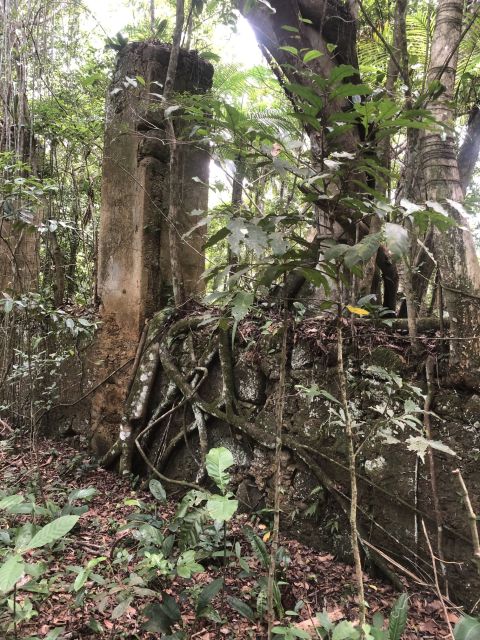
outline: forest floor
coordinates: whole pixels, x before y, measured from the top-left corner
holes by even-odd
[[[265,628],[260,622],[248,620],[229,606],[228,595],[240,598],[255,609],[255,582],[262,570],[254,556],[245,559],[252,572],[242,576],[237,562],[230,561],[225,568],[218,562],[202,562],[206,570],[188,578],[163,578],[152,587],[155,591],[129,599],[127,605],[121,605],[133,570],[132,554],[124,553],[122,562],[116,561],[119,550],[135,543],[132,539],[128,542],[129,530],[118,531],[140,506],[156,502],[148,490],[133,490],[131,481],[97,467],[88,455],[73,449],[62,442],[42,441],[36,443],[34,454],[28,441],[12,445],[0,440],[0,484],[3,494],[22,493],[27,499],[38,503],[64,505],[69,491],[94,487],[96,491],[74,529],[42,557],[46,564],[38,591],[28,591],[28,578],[21,579],[17,587],[17,610],[23,610],[27,619],[18,624],[16,634],[11,628],[4,637],[15,639],[56,637],[52,630],[63,628],[59,639],[122,638],[157,638],[162,636],[144,630],[143,610],[147,604],[159,599],[158,593],[162,591],[177,598],[185,589],[200,588],[219,576],[224,577],[225,589],[214,598],[213,605],[222,622],[197,618],[188,597],[181,606],[181,624],[188,638],[203,640],[238,638],[266,638]],[[358,611],[353,570],[351,566],[339,562],[329,553],[316,551],[294,540],[282,538],[281,543],[292,559],[284,570],[282,592],[283,606],[290,611],[299,602],[298,617],[291,617],[292,623],[311,632],[315,613],[326,609],[332,620],[356,619]],[[443,618],[442,605],[434,593],[406,582],[404,587],[409,594],[409,617],[405,640],[447,637],[448,629]],[[366,593],[370,617],[379,611],[387,617],[398,595],[386,582],[365,575]],[[244,531],[247,521],[268,544],[265,525],[245,515],[238,515],[229,525],[228,537],[233,546],[237,540],[246,549]],[[83,589],[75,592],[73,585],[80,568],[95,558],[103,558],[91,573],[102,579],[88,579]],[[0,531],[33,520],[31,515],[3,516],[0,511]],[[170,519],[177,505],[171,497],[168,502],[158,506],[156,517]],[[0,631],[7,628],[12,615],[0,598]],[[458,620],[458,612],[452,608],[448,614],[452,624]],[[39,558],[36,550],[26,560],[31,563]],[[40,524],[50,520],[36,517]]]

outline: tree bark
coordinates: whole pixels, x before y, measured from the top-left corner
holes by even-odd
[[[476,106],[471,110],[468,122],[467,129],[464,141],[459,150],[458,157],[458,166],[460,175],[460,179],[464,195],[465,195],[472,179],[473,174],[480,152],[480,108]]]
[[[464,0],[439,0],[432,46],[428,83],[439,81],[445,90],[428,106],[438,126],[425,132],[421,141],[422,162],[427,200],[441,202],[457,225],[445,233],[434,230],[434,254],[437,261],[447,310],[454,339],[450,343],[450,361],[455,367],[467,369],[475,366],[480,358],[480,339],[465,341],[467,336],[474,336],[478,333],[480,317],[478,301],[474,297],[480,291],[480,268],[476,253],[472,234],[465,216],[461,214],[460,205],[452,206],[450,202],[463,203],[464,194],[457,159],[453,129],[454,112],[452,107],[455,88],[455,79],[458,57],[458,43],[461,38]]]
[[[181,306],[185,301],[185,289],[179,255],[179,231],[177,227],[179,217],[178,208],[177,188],[180,180],[179,169],[179,153],[174,125],[171,117],[166,117],[165,126],[169,143],[170,157],[169,198],[169,208],[167,217],[170,249],[170,258],[172,282],[175,306]],[[172,93],[176,74],[184,21],[184,0],[176,0],[176,20],[170,57],[163,95],[166,104]]]

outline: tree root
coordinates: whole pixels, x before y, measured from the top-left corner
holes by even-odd
[[[173,382],[169,386],[164,399],[156,409],[146,428],[140,431],[140,427],[135,427],[135,422],[144,414],[149,402],[152,388],[154,384],[158,361],[159,343],[159,334],[162,332],[157,330],[159,317],[157,314],[153,327],[152,336],[149,335],[151,327],[146,325],[142,334],[135,358],[134,366],[126,403],[126,413],[128,425],[123,421],[120,427],[119,436],[107,453],[99,461],[100,467],[112,467],[120,457],[120,473],[127,473],[131,471],[134,445],[137,438],[144,438],[150,431],[164,420],[170,413],[163,413],[174,401],[178,393],[178,387]],[[154,353],[153,364],[150,368],[150,373],[146,392],[140,406],[136,410],[131,406],[134,402],[135,379],[142,370],[142,362],[148,353]],[[187,328],[194,328],[204,319],[200,317],[188,317],[177,321],[173,326],[177,335]],[[195,367],[187,373],[187,380],[195,377],[200,369],[207,369],[218,351],[218,345],[206,355],[201,367]]]
[[[213,403],[208,403],[199,396],[198,389],[193,390],[177,368],[166,346],[166,340],[160,346],[160,361],[165,372],[181,391],[185,397],[193,397],[198,406],[206,413],[229,424],[251,439],[267,449],[274,450],[275,446],[275,438],[273,434],[260,429],[246,419],[233,413],[229,415]],[[349,508],[348,500],[337,490],[333,481],[315,461],[305,452],[302,444],[290,436],[284,434],[283,443],[314,475],[317,479],[334,498],[343,510],[348,514]],[[400,578],[387,566],[385,562],[374,550],[370,549],[369,556],[372,562],[382,574],[386,576],[396,588],[401,589],[402,585]],[[359,541],[362,542],[362,538],[366,536],[359,527]],[[170,329],[175,331],[175,325]]]
[[[186,317],[173,323],[159,343],[158,352],[161,366],[165,375],[170,381],[166,395],[145,428],[133,435],[132,440],[149,470],[162,481],[189,489],[199,489],[198,484],[169,478],[162,473],[169,458],[184,436],[199,430],[200,447],[203,451],[207,445],[206,417],[211,416],[229,425],[250,440],[271,451],[275,450],[275,435],[253,424],[246,415],[239,414],[239,405],[236,398],[229,330],[220,330],[218,346],[208,353],[201,366],[192,368],[186,375],[180,371],[169,348],[173,340],[186,330],[190,330],[201,325],[204,317]],[[144,450],[145,437],[165,419],[187,403],[191,404],[195,420],[172,438],[161,455],[156,465],[152,464]],[[349,499],[315,460],[316,454],[323,456],[313,448],[297,440],[288,434],[283,434],[283,444],[299,461],[303,463],[338,504],[343,512],[349,513]],[[207,402],[200,394],[200,388],[208,376],[208,367],[218,350],[223,382],[223,395],[217,402]],[[367,543],[368,535],[359,526],[358,539],[366,554],[382,574],[398,589],[402,588],[401,580],[384,559]],[[101,460],[101,464],[112,464],[121,453],[123,443],[119,439]],[[182,396],[178,403],[173,404],[179,392]],[[364,517],[371,519],[368,514],[362,513]],[[197,478],[201,478],[200,469]]]
[[[105,468],[108,468],[114,465],[120,456],[122,451],[122,439],[118,438],[105,455],[99,459],[99,465]]]

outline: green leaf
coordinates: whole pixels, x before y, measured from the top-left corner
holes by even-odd
[[[311,640],[311,635],[307,632],[299,628],[293,627],[276,626],[272,628],[273,633],[283,636],[287,638],[301,638],[307,640]]]
[[[335,625],[331,622],[329,617],[327,611],[317,612],[316,616],[318,620],[324,629],[328,632],[332,630],[334,626]]]
[[[87,581],[90,575],[91,570],[96,566],[107,559],[106,557],[102,556],[95,558],[91,559],[83,569],[78,573],[74,582],[73,588],[75,592],[79,591],[83,587]]]
[[[215,483],[220,490],[225,493],[231,476],[225,471],[234,464],[234,459],[232,453],[224,447],[219,447],[217,448],[213,448],[206,454],[206,469],[209,476]]]
[[[0,500],[0,509],[6,510],[8,511],[11,507],[15,506],[24,502],[24,497],[19,494],[14,494],[16,495],[6,496]]]
[[[204,567],[200,564],[195,561],[195,550],[188,550],[183,553],[179,556],[177,563],[177,573],[179,576],[187,579],[191,577],[194,573],[198,573],[204,571]]]
[[[330,247],[325,251],[324,256],[325,260],[329,261],[331,260],[335,260],[340,257],[344,255],[350,249],[349,245],[343,244],[337,244]]]
[[[299,55],[298,54],[298,49],[292,46],[288,46],[287,45],[279,47],[279,49],[287,52],[295,56]]]
[[[226,227],[222,227],[207,240],[203,247],[204,250],[213,246],[225,238],[230,234],[230,230]]]
[[[408,611],[408,594],[404,592],[397,600],[390,615],[389,624],[388,628],[390,640],[400,640],[406,627]],[[470,640],[474,640],[472,637]]]
[[[47,563],[43,562],[36,563],[29,563],[25,564],[25,573],[34,578],[39,578],[44,574],[48,567]]]
[[[159,480],[155,479],[151,479],[149,483],[149,488],[152,494],[155,498],[161,502],[166,502],[167,497],[166,492],[162,484]]]
[[[260,561],[264,567],[268,567],[270,559],[268,551],[266,546],[262,539],[254,533],[253,529],[247,526],[244,531],[246,537],[249,541],[255,554]]]
[[[0,592],[6,592],[10,591],[24,574],[24,563],[22,557],[16,554],[9,557],[5,563],[0,568]]]
[[[238,322],[242,320],[249,312],[253,302],[254,297],[252,293],[247,292],[243,291],[236,292],[236,294],[232,302],[232,315],[234,319]]]
[[[103,633],[103,628],[101,624],[96,620],[92,617],[91,617],[88,623],[88,627],[94,631],[96,633]]]
[[[319,51],[314,49],[307,52],[304,57],[303,60],[304,63],[307,63],[322,56],[323,54]]]
[[[454,636],[455,640],[480,640],[480,620],[474,618],[469,616],[463,616],[460,620],[456,625],[454,631]]]
[[[344,97],[356,95],[368,95],[372,93],[372,92],[369,86],[364,84],[359,84],[347,83],[341,85],[334,90],[331,97]]]
[[[349,247],[347,252],[345,254],[344,261],[345,265],[350,269],[360,262],[367,262],[372,256],[376,254],[381,243],[382,238],[380,233],[365,236],[362,240],[352,247]]]
[[[93,487],[88,487],[90,488],[79,489],[72,491],[69,495],[67,500],[70,504],[76,500],[90,500],[93,496],[97,494],[97,489]]]
[[[336,625],[332,634],[332,640],[354,640],[360,637],[360,632],[356,629],[354,627],[352,623],[348,621],[343,621]]]
[[[154,603],[147,605],[143,611],[143,615],[149,620],[145,626],[147,631],[165,633],[169,633],[173,625],[180,620],[181,614],[177,604],[174,598],[163,592],[162,597],[162,603]]]
[[[37,530],[37,527],[32,523],[28,522],[23,525],[17,531],[15,539],[15,550],[17,551],[26,547],[30,541]]]
[[[111,614],[111,619],[116,620],[123,616],[127,611],[130,606],[133,596],[125,598],[127,599],[120,601],[117,605],[113,610]]]
[[[79,516],[68,515],[58,518],[40,529],[23,550],[26,551],[44,546],[52,543],[62,538],[74,527],[78,520]]]
[[[319,109],[323,107],[323,101],[321,97],[314,91],[310,88],[296,83],[285,83],[286,88],[294,94],[307,101],[311,105]]]
[[[199,594],[196,607],[196,611],[197,615],[201,615],[208,607],[213,599],[223,587],[223,578],[217,578],[208,584]]]
[[[385,234],[387,247],[392,255],[396,258],[400,258],[406,254],[407,254],[410,246],[410,238],[407,229],[398,224],[390,223],[385,223]]]
[[[251,607],[247,603],[240,599],[230,595],[227,599],[228,604],[236,611],[246,618],[252,621],[255,619],[255,614]]]
[[[211,518],[218,522],[224,522],[229,521],[238,509],[238,501],[227,496],[213,495],[207,502],[206,508]]]
[[[301,269],[301,272],[308,281],[318,288],[322,287],[327,294],[330,292],[330,286],[328,281],[324,273],[316,269],[308,268],[305,267]]]
[[[321,389],[320,391],[319,389],[319,394],[329,401],[337,404],[341,404],[340,401],[327,391],[323,389]]]
[[[424,461],[426,453],[429,447],[450,455],[454,456],[458,455],[451,448],[439,441],[431,440],[421,436],[409,436],[406,441],[408,450],[416,452],[419,457]]]

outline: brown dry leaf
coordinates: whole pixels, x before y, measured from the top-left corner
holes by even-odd
[[[336,607],[336,608],[329,610],[327,608],[327,613],[330,621],[332,622],[336,622],[346,617],[344,613],[340,608]]]
[[[418,624],[418,628],[420,631],[429,633],[434,634],[438,631],[438,625],[432,620],[426,620],[428,621],[423,621]]]
[[[314,559],[318,562],[328,562],[334,560],[334,556],[331,554],[326,554],[318,556]]]
[[[308,633],[313,637],[315,637],[316,633],[315,629],[320,626],[319,621],[315,618],[307,619],[293,625],[296,628],[304,631]]]
[[[448,614],[447,616],[450,623],[455,624],[460,620],[460,616],[455,612],[451,611],[453,612],[448,612]]]

